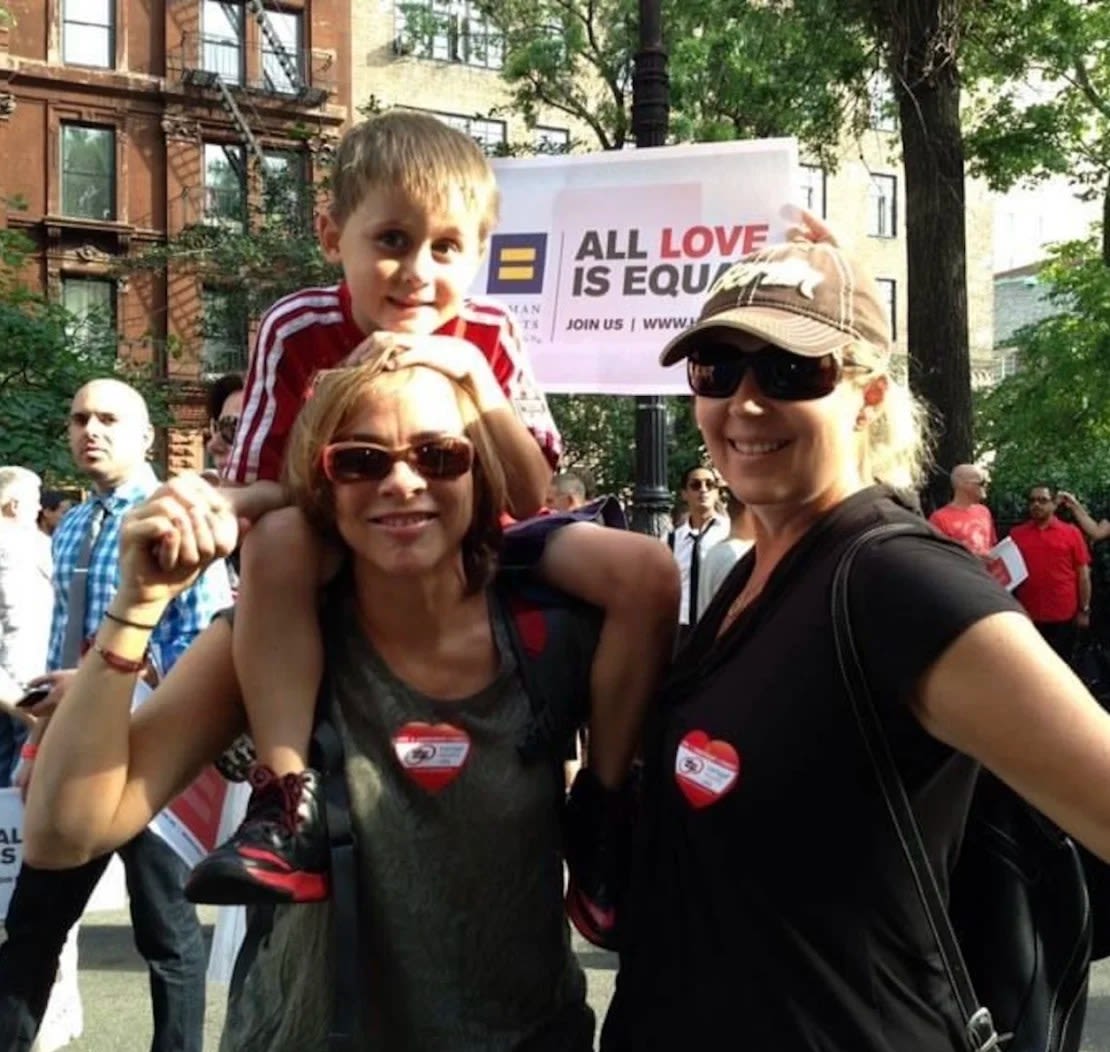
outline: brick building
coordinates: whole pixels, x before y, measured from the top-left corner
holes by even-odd
[[[171,432],[167,455],[170,467],[200,464],[203,376],[244,364],[246,344],[199,336],[204,311],[219,294],[190,276],[140,273],[122,281],[112,273],[115,259],[136,254],[199,221],[237,225],[246,217],[248,194],[257,191],[262,172],[276,170],[299,180],[313,180],[347,116],[350,102],[350,0],[168,0],[7,0],[13,20],[0,36],[0,224],[24,232],[35,244],[33,279],[79,315],[95,307],[113,317],[123,353],[152,363],[174,386],[180,427]],[[181,355],[168,355],[167,342],[181,347]]]

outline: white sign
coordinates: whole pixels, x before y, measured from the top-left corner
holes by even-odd
[[[1008,536],[987,552],[987,570],[1001,585],[1011,591],[1018,587],[1028,576],[1026,564],[1016,544]]]
[[[546,392],[629,394],[689,393],[682,368],[660,368],[657,356],[668,339],[694,321],[711,285],[739,256],[785,237],[784,205],[797,201],[797,147],[791,138],[494,161],[502,196],[501,220],[490,240],[489,254],[473,292],[502,300],[516,315],[540,384]]]

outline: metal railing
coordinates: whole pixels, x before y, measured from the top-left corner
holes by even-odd
[[[335,57],[332,53],[315,49],[286,49],[281,56],[274,49],[264,46],[251,56],[242,42],[200,33],[185,33],[179,45],[168,55],[167,72],[169,81],[204,88],[215,88],[218,79],[231,88],[246,89],[252,92],[295,100],[300,104],[312,108],[323,105],[337,92],[338,84]]]

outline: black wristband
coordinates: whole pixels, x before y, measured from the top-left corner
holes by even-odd
[[[129,620],[115,615],[110,611],[105,610],[104,617],[118,624],[142,630],[153,631],[157,626],[157,624],[141,623]]]

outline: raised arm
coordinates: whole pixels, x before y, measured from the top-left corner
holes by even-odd
[[[1058,503],[1068,508],[1074,516],[1078,525],[1091,540],[1095,542],[1103,540],[1110,536],[1110,521],[1106,520],[1096,521],[1074,495],[1065,491],[1059,491],[1057,497]]]
[[[922,677],[914,707],[924,727],[937,738],[974,757],[1038,809],[1105,860],[1110,858],[1110,719],[1067,666],[1043,641],[1030,621],[1022,614],[1004,611],[981,620],[960,635]]]
[[[120,587],[88,653],[44,735],[28,799],[25,826],[25,859],[45,869],[71,867],[128,841],[230,743],[245,725],[232,661],[230,626],[219,620],[207,629],[133,717],[130,710],[138,667],[146,651],[152,629],[174,597],[191,584],[205,565],[234,548],[237,526],[226,501],[202,479],[191,477],[172,481],[128,515],[121,532]]]

